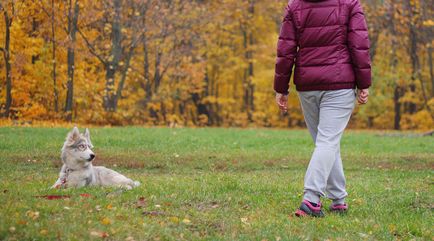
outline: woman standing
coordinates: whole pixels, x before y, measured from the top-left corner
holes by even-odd
[[[292,69],[295,63],[294,80],[299,96],[306,124],[315,144],[315,149],[312,155],[304,180],[304,199],[295,214],[299,216],[311,216],[320,217],[324,216],[321,205],[320,198],[326,196],[333,201],[329,211],[346,212],[348,207],[344,200],[347,195],[345,187],[345,179],[340,152],[340,139],[353,111],[356,97],[359,104],[367,104],[369,93],[368,89],[371,84],[371,65],[369,53],[369,43],[367,27],[363,11],[358,0],[290,0],[287,6],[278,41],[274,86],[276,93],[276,101],[281,111],[287,112],[287,98]]]

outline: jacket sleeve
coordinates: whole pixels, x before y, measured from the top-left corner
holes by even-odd
[[[371,87],[371,74],[370,45],[367,26],[363,10],[358,0],[354,0],[350,8],[350,12],[348,30],[348,45],[351,56],[353,68],[355,75],[357,87],[359,89],[365,89]]]
[[[285,16],[282,23],[280,31],[279,38],[277,45],[277,56],[275,68],[274,89],[277,93],[288,94],[288,89],[295,57],[297,53],[297,47],[296,32],[290,8],[290,6],[288,5],[285,12]]]

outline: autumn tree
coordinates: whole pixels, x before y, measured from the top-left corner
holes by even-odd
[[[15,14],[15,1],[7,1],[5,2],[0,2],[0,11],[4,17],[4,45],[0,49],[3,54],[4,61],[5,67],[6,91],[6,104],[5,102],[3,117],[9,117],[12,103],[12,88],[11,53],[10,45],[11,35],[11,28],[14,14]]]
[[[289,107],[291,111],[285,115],[280,114],[274,102],[272,86],[277,39],[286,1],[244,0],[203,0],[199,1],[177,0],[105,0],[101,1],[79,0],[6,1],[1,2],[0,41],[0,103],[2,116],[20,120],[67,120],[83,123],[123,125],[128,124],[181,126],[238,126],[291,127],[305,125],[293,82],[290,86]],[[434,20],[432,4],[425,0],[399,0],[395,1],[367,0],[363,3],[369,27],[373,65],[373,84],[369,104],[356,109],[349,126],[360,128],[405,129],[428,129],[434,127],[434,79],[432,53]]]

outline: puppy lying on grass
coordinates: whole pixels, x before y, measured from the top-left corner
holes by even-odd
[[[112,186],[131,189],[140,185],[140,183],[132,180],[115,171],[102,166],[92,166],[92,160],[96,157],[92,150],[93,146],[90,139],[90,134],[88,128],[83,135],[79,131],[77,127],[74,127],[72,131],[68,133],[67,137],[62,149],[61,157],[63,164],[58,179],[52,188],[63,188],[72,187],[76,188],[86,186]]]

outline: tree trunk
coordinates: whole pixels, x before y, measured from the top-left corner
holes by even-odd
[[[152,85],[150,77],[150,76],[149,55],[147,38],[146,35],[143,38],[144,59],[144,66],[143,64],[144,70],[144,75],[145,79],[144,90],[146,94],[146,95],[145,99],[147,104],[151,99],[152,95]]]
[[[396,71],[396,67],[398,63],[398,60],[396,54],[397,43],[397,39],[398,37],[396,32],[394,15],[395,9],[394,3],[390,2],[389,17],[389,29],[391,36],[391,47],[392,51],[391,60],[391,72],[394,73],[393,77],[394,91],[394,95],[393,99],[394,103],[394,129],[396,130],[400,130],[401,112],[401,105],[400,100],[402,93],[401,87],[399,85],[397,80]]]
[[[8,118],[10,115],[10,111],[12,104],[12,82],[10,58],[10,28],[12,23],[12,19],[9,15],[6,8],[7,6],[3,7],[1,2],[0,4],[0,10],[3,9],[4,18],[5,22],[5,44],[3,49],[2,49],[5,62],[6,72],[6,99],[5,110],[3,114],[4,117]]]
[[[121,78],[117,89],[116,94],[114,97],[114,111],[117,111],[118,102],[121,97],[123,88],[125,83],[126,77],[128,73],[128,70],[130,66],[130,62],[133,54],[134,47],[132,46],[129,53],[128,54],[125,61],[124,68],[121,74]]]
[[[209,108],[207,104],[202,103],[202,100],[203,96],[208,96],[209,94],[209,81],[208,72],[209,71],[205,70],[204,80],[204,84],[203,91],[201,94],[197,93],[193,93],[191,94],[191,98],[196,108],[197,112],[197,118],[201,115],[206,115],[208,119],[208,126],[211,122],[210,121],[211,116],[210,118]],[[196,122],[198,121],[193,119],[193,122],[198,123]],[[206,59],[206,54],[205,57]]]
[[[121,58],[122,50],[121,42],[122,38],[121,25],[121,0],[114,0],[114,19],[112,25],[112,42],[111,61],[108,61],[105,67],[106,69],[106,84],[104,100],[104,105],[105,111],[110,112],[114,112],[116,108],[115,106],[116,102],[115,83],[115,78],[117,69]]]
[[[35,38],[37,37],[37,30],[39,26],[39,24],[36,18],[34,17],[32,17],[32,30],[29,34],[30,37]],[[39,56],[37,53],[36,55],[32,55],[31,58],[31,63],[34,64],[39,60]]]
[[[56,47],[55,28],[55,15],[54,4],[54,0],[52,0],[51,3],[52,12],[51,15],[51,22],[52,40],[51,38],[52,44],[52,73],[53,83],[54,101],[54,108],[55,112],[58,112],[58,93],[56,75]]]
[[[424,84],[418,53],[418,41],[419,41],[418,37],[419,29],[417,29],[417,20],[421,16],[413,16],[421,14],[417,12],[417,9],[413,10],[413,7],[410,0],[408,2],[410,14],[410,50],[409,48],[411,58],[412,66],[412,74],[411,79],[412,81],[410,85],[410,91],[414,93],[416,90],[415,80],[419,80],[421,86],[421,90],[424,103],[424,106],[430,114],[432,118],[434,118],[434,114],[429,105],[428,104],[428,99],[425,88],[425,82]],[[410,103],[409,108],[410,114],[414,114],[417,111],[415,103]]]
[[[428,49],[428,61],[430,74],[431,84],[431,98],[434,98],[434,76],[433,63],[432,54],[433,50],[431,45]]]
[[[248,63],[248,67],[245,71],[244,76],[244,81],[243,85],[244,89],[244,107],[247,113],[247,117],[250,123],[253,121],[252,115],[254,110],[254,83],[253,85],[252,80],[254,73],[253,58],[253,54],[252,47],[255,41],[253,35],[252,30],[249,30],[252,26],[251,22],[249,22],[247,27],[243,32],[244,38],[245,58]],[[255,4],[255,0],[249,0],[249,6],[248,11],[250,21],[253,17]]]
[[[415,82],[417,78],[417,73],[419,70],[419,60],[417,54],[418,49],[417,48],[417,41],[418,43],[416,27],[414,21],[414,17],[413,8],[410,0],[408,0],[407,5],[408,3],[409,21],[409,34],[410,48],[408,48],[412,66],[411,82],[409,86],[410,92],[412,92],[412,95],[415,96],[416,86],[415,87]],[[413,102],[409,102],[408,105],[408,109],[410,114],[414,114],[416,111],[416,104]]]
[[[371,43],[370,50],[370,56],[371,60],[374,60],[377,50],[379,34],[379,31],[374,31],[374,32],[370,37],[370,45]]]
[[[158,90],[161,82],[161,69],[160,71],[161,59],[162,55],[161,51],[157,45],[156,49],[155,64],[154,81],[154,87],[153,92],[156,93],[157,93]]]
[[[67,87],[67,93],[65,106],[66,120],[68,121],[72,121],[73,97],[74,80],[75,58],[75,47],[77,27],[78,18],[79,10],[78,0],[75,1],[74,8],[74,12],[72,9],[72,0],[69,0],[68,28],[68,33],[70,41],[67,51],[67,72],[68,76]]]
[[[395,113],[394,120],[394,129],[396,130],[400,130],[401,111],[401,105],[400,101],[401,93],[400,87],[396,85],[394,91],[394,109]]]

